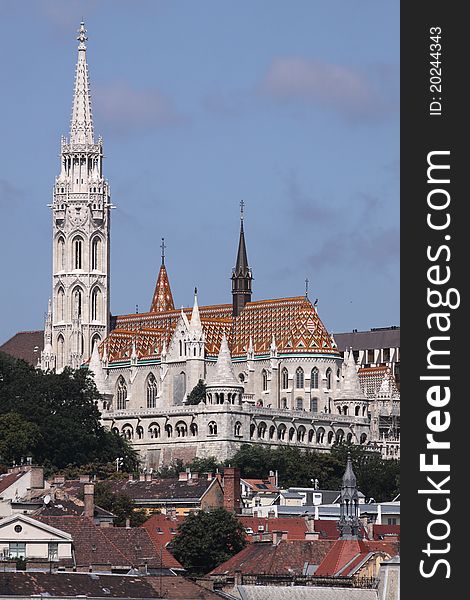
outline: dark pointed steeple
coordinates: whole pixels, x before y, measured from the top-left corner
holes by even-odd
[[[233,315],[238,316],[243,309],[246,303],[251,301],[252,288],[251,284],[253,277],[248,262],[244,232],[244,201],[242,200],[240,204],[241,208],[240,219],[240,232],[238,249],[236,265],[232,272],[232,278]]]
[[[353,471],[351,455],[348,451],[346,470],[343,476],[341,492],[340,507],[340,519],[338,523],[338,527],[341,539],[358,539],[360,527],[359,514],[359,498],[357,488],[357,482],[356,477]]]

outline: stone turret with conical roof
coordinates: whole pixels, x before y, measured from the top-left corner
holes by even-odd
[[[191,317],[188,324],[188,330],[184,342],[186,350],[187,378],[187,391],[190,393],[193,388],[197,385],[199,381],[204,379],[205,365],[204,366],[205,350],[205,337],[199,310],[197,294],[197,288],[194,289],[194,299]]]
[[[222,404],[226,403],[233,404],[241,404],[243,391],[243,387],[237,378],[234,371],[230,351],[225,333],[222,338],[216,365],[214,370],[208,378],[207,385],[207,403],[212,404]]]
[[[240,226],[239,243],[236,264],[232,272],[232,278],[233,316],[238,316],[241,312],[247,302],[251,302],[252,286],[252,273],[248,263],[244,232],[244,201],[241,202]]]
[[[335,401],[335,406],[340,414],[362,417],[367,417],[368,405],[368,400],[364,393],[360,384],[357,368],[352,349],[351,347],[348,353],[346,348],[344,355],[344,373],[340,391]]]
[[[360,530],[359,511],[359,499],[357,487],[357,480],[353,470],[351,454],[348,451],[346,469],[342,481],[340,505],[340,519],[338,523],[338,527],[341,539],[358,539]]]

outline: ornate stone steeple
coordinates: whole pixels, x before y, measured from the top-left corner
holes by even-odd
[[[62,136],[60,173],[55,181],[52,206],[53,230],[52,331],[51,337],[56,369],[59,373],[65,366],[78,367],[90,357],[94,346],[105,338],[109,330],[109,284],[110,196],[108,183],[103,176],[103,145],[101,137],[96,141],[94,136],[88,70],[86,58],[86,29],[82,21],[78,33],[78,57],[76,69],[69,140]],[[47,368],[45,360],[41,367]]]
[[[246,303],[251,301],[252,287],[252,273],[248,263],[247,255],[244,232],[244,202],[242,199],[241,204],[240,221],[240,231],[237,258],[236,264],[232,272],[232,278],[233,315],[238,316],[243,309]]]
[[[226,402],[230,404],[241,404],[242,401],[243,387],[235,375],[227,339],[224,333],[223,335],[215,368],[207,382],[207,402],[211,404],[222,404]]]
[[[162,252],[160,269],[150,309],[150,312],[165,312],[175,309],[168,276],[165,265],[165,248],[164,239],[163,237],[161,246]]]
[[[356,477],[353,471],[351,455],[348,451],[346,470],[343,476],[341,492],[340,507],[340,519],[338,523],[338,527],[341,539],[358,539],[360,527],[359,514],[359,510],[358,506],[359,502]]]

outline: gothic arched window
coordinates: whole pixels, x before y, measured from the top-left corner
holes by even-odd
[[[147,379],[146,391],[147,403],[147,408],[156,408],[157,388],[157,384],[155,376],[151,372]]]
[[[94,346],[99,344],[101,340],[99,334],[94,334],[91,340],[91,353],[93,353]]]
[[[138,426],[136,429],[136,434],[138,439],[143,439],[144,435],[144,431],[142,426]]]
[[[286,430],[286,425],[282,424],[278,427],[278,432],[277,437],[278,435],[278,440],[285,440]]]
[[[321,427],[317,429],[317,433],[316,438],[317,444],[322,444],[324,443],[325,429],[322,427]]]
[[[296,375],[295,379],[296,383],[296,389],[303,389],[304,387],[304,372],[302,368],[298,367],[296,371]]]
[[[266,427],[267,427],[265,422],[261,422],[258,426],[258,438],[260,438],[264,439],[265,437],[266,431]]]
[[[58,370],[62,370],[65,365],[65,358],[64,339],[62,335],[59,335],[57,341],[58,352],[57,361],[57,366]]]
[[[190,426],[190,431],[192,436],[197,436],[198,432],[198,428],[197,424],[193,422]]]
[[[66,267],[65,262],[65,242],[64,237],[60,236],[57,241],[57,271],[61,271],[65,270]]]
[[[208,431],[209,435],[217,435],[217,423],[214,421],[212,421],[208,423]]]
[[[306,430],[304,426],[302,425],[298,428],[297,433],[297,441],[302,442],[300,443],[304,442],[306,433]]]
[[[234,435],[237,436],[241,436],[241,422],[237,421],[235,424],[234,429]]]
[[[318,398],[311,398],[310,403],[310,412],[314,412],[314,413],[318,412]]]
[[[327,388],[328,389],[330,390],[332,387],[332,372],[330,368],[328,368],[326,372],[326,376]]]
[[[71,300],[71,318],[82,316],[83,302],[83,294],[81,288],[77,287],[72,291]]]
[[[297,399],[296,397],[296,410],[300,410],[299,411],[303,410],[303,398],[298,397]]]
[[[101,290],[97,287],[95,287],[92,292],[91,297],[91,318],[93,321],[100,320],[101,316]]]
[[[187,437],[188,433],[187,425],[184,421],[180,421],[176,423],[175,428],[176,433],[177,437]]]
[[[117,383],[117,389],[116,393],[117,399],[117,409],[122,410],[126,408],[127,396],[127,387],[123,377],[120,376]]]
[[[60,287],[57,292],[57,315],[58,321],[64,321],[65,317],[65,293],[63,287]]]
[[[72,245],[73,247],[73,269],[82,269],[83,265],[83,239],[78,236],[73,239]]]
[[[289,385],[289,377],[287,368],[283,368],[281,376],[281,385],[282,389],[287,389]]]
[[[102,247],[101,249],[102,244],[101,239],[97,236],[93,238],[91,246],[91,266],[92,270],[101,270],[101,259]]]
[[[312,368],[311,377],[311,389],[318,389],[319,383],[319,372],[317,367]]]
[[[266,370],[264,368],[262,371],[262,389],[263,391],[267,391],[268,387],[268,375]]]

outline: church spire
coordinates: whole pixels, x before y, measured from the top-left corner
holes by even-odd
[[[72,114],[70,133],[70,144],[75,145],[94,144],[94,138],[89,84],[88,68],[86,60],[86,47],[85,43],[88,39],[86,35],[87,31],[82,20],[79,28],[77,40],[79,41],[78,50],[78,58],[76,68],[75,84],[73,101]]]
[[[164,262],[165,262],[165,247],[164,238],[162,238],[161,251],[162,249],[161,258],[161,264],[159,273],[150,309],[150,312],[164,312],[174,310],[174,304],[170,286],[168,276]]]
[[[251,301],[252,288],[251,290],[252,274],[248,262],[245,240],[244,229],[244,201],[240,201],[240,231],[236,265],[232,272],[232,278],[233,315],[238,316],[243,309],[246,303]]]
[[[358,508],[359,499],[357,487],[357,481],[352,466],[352,461],[350,452],[348,452],[346,469],[342,481],[340,504],[340,519],[338,523],[338,527],[341,539],[357,539],[359,536],[360,523],[359,518],[359,506]]]

